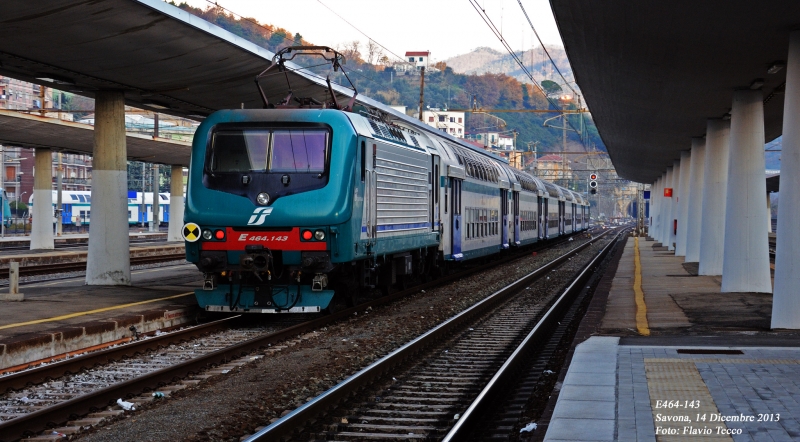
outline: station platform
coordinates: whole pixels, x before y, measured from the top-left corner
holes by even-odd
[[[0,238],[0,269],[8,268],[11,261],[19,262],[20,266],[79,262],[86,261],[88,252],[88,234],[69,234],[56,238],[55,249],[29,250],[30,237],[10,237]],[[183,242],[166,242],[167,233],[159,232],[137,232],[129,231],[131,257],[151,256],[163,254],[176,254],[185,252],[185,246]]]
[[[696,264],[687,263],[653,241],[631,237],[600,283],[576,336],[570,363],[561,375],[541,425],[534,438],[547,441],[800,441],[800,332],[770,330],[771,295],[754,293],[720,293],[721,277],[696,276]]]
[[[44,361],[86,348],[107,346],[127,341],[139,333],[146,333],[194,322],[198,314],[193,290],[202,286],[202,275],[194,265],[179,260],[171,264],[131,270],[131,286],[86,286],[83,276],[65,276],[59,279],[21,282],[20,291],[24,296],[24,301],[0,301],[0,307],[3,313],[0,317],[0,374],[34,361]],[[21,261],[21,266],[86,261],[86,247],[81,250],[69,249],[41,250],[12,255],[3,253],[0,257],[0,268],[8,267],[10,261]],[[131,257],[182,254],[185,248],[183,243],[166,243],[161,244],[131,245]],[[0,286],[0,292],[8,291],[8,285]]]

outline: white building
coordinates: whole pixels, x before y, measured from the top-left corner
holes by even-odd
[[[405,53],[406,60],[410,63],[412,63],[416,68],[418,70],[423,67],[428,68],[428,63],[430,56],[430,51],[410,51]]]
[[[436,108],[431,108],[423,112],[423,122],[451,135],[458,138],[464,138],[464,134],[465,112],[453,112]]]

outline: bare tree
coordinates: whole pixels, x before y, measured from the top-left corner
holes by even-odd
[[[342,44],[337,47],[337,50],[344,56],[346,60],[354,62],[358,62],[362,61],[362,56],[359,49],[360,45],[360,41],[355,40],[354,41]]]
[[[382,56],[385,56],[382,48],[378,44],[371,40],[367,41],[367,57],[366,61],[370,64],[374,64],[380,60]]]

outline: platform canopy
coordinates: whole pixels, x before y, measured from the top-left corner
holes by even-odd
[[[262,102],[254,82],[255,76],[270,66],[273,53],[161,0],[105,0],[95,1],[49,0],[45,3],[24,0],[5,0],[0,21],[0,74],[35,83],[88,96],[101,89],[124,90],[127,105],[200,120],[215,110],[237,108],[262,108]],[[324,102],[329,94],[323,78],[291,72],[291,84],[296,96],[312,97]],[[287,81],[282,73],[260,81],[270,102],[275,103],[287,96]],[[337,96],[343,100],[353,95],[350,89],[337,87]]]
[[[0,110],[0,144],[29,148],[44,148],[71,153],[93,154],[94,127],[91,125],[5,110]],[[183,166],[188,167],[191,154],[191,143],[133,133],[128,133],[126,137],[126,147],[129,160]]]
[[[752,87],[755,80],[762,79],[763,83],[766,141],[772,140],[782,134],[783,96],[786,68],[769,74],[770,67],[786,61],[790,31],[800,23],[800,2],[772,0],[754,2],[749,0],[597,1],[573,0],[551,0],[551,5],[575,76],[618,174],[624,178],[643,183],[653,183],[680,155],[680,151],[690,149],[691,138],[705,135],[707,118],[723,118],[730,111],[734,89]]]

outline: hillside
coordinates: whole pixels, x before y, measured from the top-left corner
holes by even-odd
[[[530,83],[529,78],[524,73],[512,56],[506,52],[501,52],[491,48],[481,47],[468,53],[459,55],[446,60],[445,63],[457,73],[469,75],[478,75],[486,73],[504,73],[524,83]],[[533,49],[516,53],[517,57],[521,59],[527,68],[533,75],[537,82],[547,79],[562,83],[560,78],[540,46]],[[568,81],[574,81],[573,74],[563,47],[547,45],[546,48],[558,68]]]
[[[425,75],[425,106],[433,108],[470,108],[474,96],[481,108],[508,109],[547,109],[553,106],[531,83],[514,77],[522,72],[513,62],[513,58],[488,48],[480,48],[475,51],[448,60],[446,66],[437,63],[438,70]],[[360,93],[389,105],[403,105],[410,109],[416,109],[419,103],[420,77],[410,72],[405,73],[396,71],[386,56],[368,45],[356,41],[336,47],[347,59],[346,70]],[[562,150],[562,130],[544,127],[543,121],[555,114],[527,113],[500,113],[487,124],[485,115],[466,113],[466,133],[482,133],[486,131],[517,131],[517,147],[524,149],[530,144],[538,143],[538,152]],[[300,35],[274,25],[260,24],[251,19],[239,19],[218,8],[211,7],[203,10],[181,3],[179,7],[273,52],[285,46],[300,44],[312,45]],[[540,49],[524,54],[534,67],[537,81],[544,78],[557,80],[546,70]],[[596,145],[598,149],[606,150],[588,114],[585,121],[589,144]],[[574,132],[568,132],[567,148],[571,151],[583,150],[580,136]],[[565,75],[571,75],[562,48],[547,48],[563,64]],[[341,84],[348,84],[340,72],[331,76],[331,80]],[[572,127],[580,127],[578,116],[571,116],[570,121]],[[503,128],[495,126],[499,117],[508,124]],[[568,108],[575,108],[575,103],[568,103]]]

